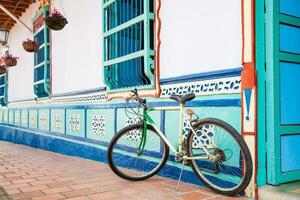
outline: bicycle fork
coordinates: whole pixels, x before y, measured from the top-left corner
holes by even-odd
[[[144,107],[143,112],[143,117],[142,132],[141,141],[137,150],[137,155],[140,156],[142,155],[146,142],[147,132],[147,119],[146,110]]]

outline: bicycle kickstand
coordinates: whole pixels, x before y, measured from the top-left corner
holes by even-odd
[[[180,182],[182,177],[182,175],[186,162],[187,161],[183,161],[182,164],[181,170],[180,173],[179,178],[177,182],[177,185],[175,191],[178,191],[179,189]]]

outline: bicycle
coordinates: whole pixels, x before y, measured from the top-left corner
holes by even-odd
[[[140,123],[129,125],[119,131],[112,139],[108,146],[108,162],[110,167],[115,174],[124,179],[135,181],[144,180],[153,176],[159,172],[167,162],[169,155],[169,148],[174,153],[176,162],[182,163],[182,167],[177,187],[178,188],[184,165],[190,165],[197,176],[205,185],[214,191],[224,195],[235,195],[243,191],[248,185],[252,176],[252,160],[250,152],[245,142],[241,136],[232,126],[221,120],[212,118],[201,119],[190,109],[185,109],[185,103],[194,99],[196,94],[187,94],[183,96],[173,95],[170,98],[178,102],[180,106],[174,107],[168,107],[148,108],[146,99],[140,98],[136,89],[132,91],[132,94],[127,101],[133,100],[138,103],[138,108],[142,108],[142,114],[138,111],[129,111],[137,116]],[[179,144],[177,150],[171,143],[160,129],[156,126],[154,121],[149,114],[152,111],[162,111],[179,110],[180,115],[179,120]],[[185,138],[183,135],[183,127],[184,123],[188,126],[189,132]],[[131,109],[136,106],[128,106],[124,113],[128,112],[127,108]]]

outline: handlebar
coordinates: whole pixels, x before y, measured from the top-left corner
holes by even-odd
[[[146,99],[140,98],[138,94],[138,90],[136,88],[133,90],[131,90],[131,93],[134,93],[128,98],[130,99],[134,99],[138,101],[143,107],[146,107]]]

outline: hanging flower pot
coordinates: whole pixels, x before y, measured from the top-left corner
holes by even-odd
[[[4,66],[0,66],[0,75],[5,74],[7,70],[6,69]]]
[[[9,54],[5,56],[4,55],[3,59],[6,66],[9,67],[16,66],[17,65],[17,61],[18,57],[13,57],[13,56]]]
[[[67,20],[58,10],[54,9],[52,13],[50,14],[52,15],[50,15],[45,18],[45,22],[48,28],[52,30],[59,31],[57,30],[62,30],[68,22],[67,21]]]
[[[39,48],[39,46],[40,46],[38,42],[30,40],[31,39],[27,39],[27,41],[23,41],[23,49],[24,47],[25,51],[30,52],[38,52]]]

